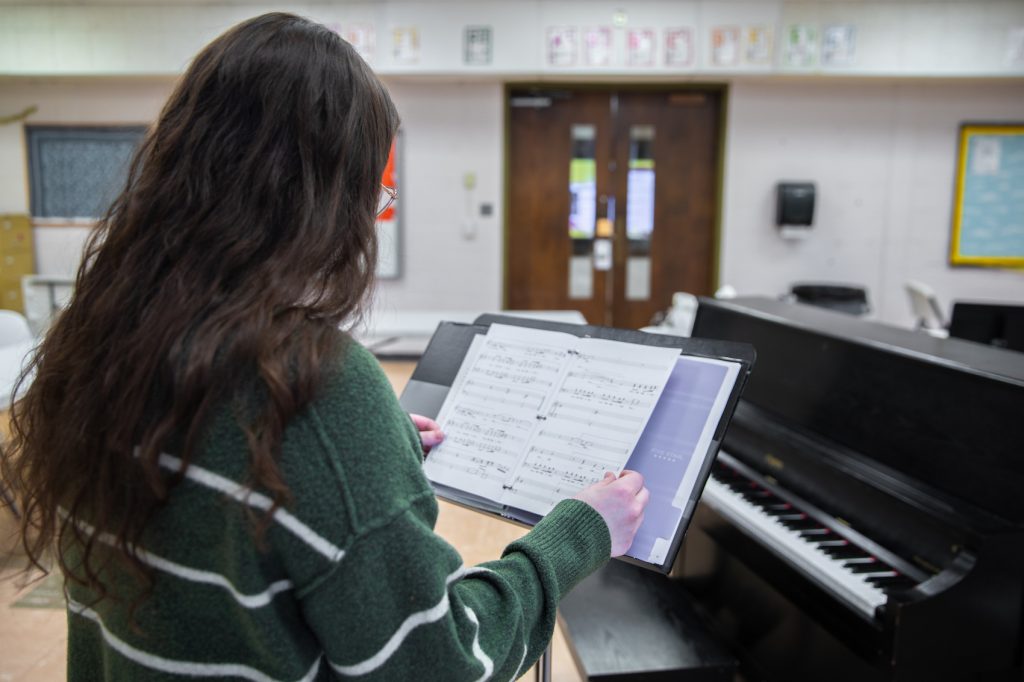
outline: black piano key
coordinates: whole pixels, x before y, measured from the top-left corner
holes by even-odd
[[[881,588],[903,588],[913,586],[916,582],[902,575],[897,572],[895,575],[879,576],[870,576],[865,580]]]
[[[865,558],[870,557],[863,550],[853,545],[848,545],[837,547],[828,547],[823,549],[828,555],[834,558],[843,560]]]
[[[780,505],[772,505],[764,509],[769,515],[777,517],[797,513],[791,505],[787,503]]]
[[[821,528],[820,524],[816,521],[805,516],[804,518],[780,520],[783,525],[795,531],[811,528]]]
[[[806,540],[812,542],[816,539],[819,539],[830,534],[831,532],[828,528],[820,527],[815,528],[810,528],[802,530],[799,534]]]

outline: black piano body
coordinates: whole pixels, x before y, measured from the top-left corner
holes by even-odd
[[[953,339],[939,339],[820,309],[756,297],[728,301],[702,300],[693,335],[754,343],[759,363],[745,391],[672,575],[683,583],[716,634],[726,641],[740,660],[746,680],[1020,680],[1024,615],[1024,355]]]

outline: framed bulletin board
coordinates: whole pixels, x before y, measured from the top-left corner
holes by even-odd
[[[401,222],[402,214],[402,187],[398,164],[400,152],[401,132],[392,144],[388,160],[382,178],[382,184],[398,190],[398,198],[377,218],[378,240],[378,260],[376,272],[377,277],[383,279],[397,279],[401,277],[402,245]]]
[[[950,257],[951,264],[999,267],[1024,267],[1024,124],[999,124],[965,123],[960,130]]]
[[[78,126],[26,125],[25,130],[27,148],[31,213],[34,218],[85,218],[96,219],[105,214],[111,203],[123,190],[131,157],[146,132],[145,126]]]

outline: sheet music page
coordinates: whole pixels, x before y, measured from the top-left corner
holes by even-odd
[[[493,323],[486,335],[475,338],[436,420],[446,435],[444,442],[432,450],[423,467],[432,481],[538,514],[546,514],[560,500],[601,479],[605,471],[621,472],[645,427],[674,366],[679,350],[595,339],[582,339],[566,333]]]
[[[492,325],[488,334],[474,339],[436,420],[446,435],[445,440],[431,451],[424,465],[425,473],[432,481],[501,502],[505,484],[521,460],[527,443],[538,422],[537,417],[547,396],[560,377],[574,337],[568,334],[515,328],[534,333],[502,335],[494,331],[504,325]]]
[[[507,484],[502,503],[542,515],[548,513],[559,501],[600,480],[606,471],[621,472],[643,431],[679,356],[679,350],[589,338],[574,338],[562,373],[537,418],[537,426],[526,445],[525,456]]]

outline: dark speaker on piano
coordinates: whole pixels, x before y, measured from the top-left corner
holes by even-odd
[[[1024,589],[1024,367],[1020,354],[952,339],[938,339],[826,310],[753,297],[728,301],[701,300],[693,334],[754,344],[759,362],[737,410],[677,565],[679,578],[712,628],[740,658],[746,679],[856,681],[1020,680]]]
[[[995,303],[967,302],[954,302],[949,329],[949,336],[1017,351],[1024,352],[1024,306]]]

